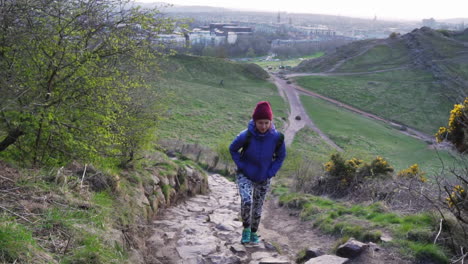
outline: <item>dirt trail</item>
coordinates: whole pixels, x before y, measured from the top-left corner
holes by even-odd
[[[380,70],[361,72],[334,72],[326,71],[328,72],[310,73],[294,73],[286,74],[285,77],[288,78],[294,77],[311,76],[345,76],[360,75],[377,73],[393,71],[398,70],[406,69],[410,67],[409,65],[405,65],[405,66],[398,67]]]
[[[333,72],[347,61],[356,57],[358,57],[369,51],[369,50],[375,46],[371,45],[362,50],[362,51],[355,55],[351,57],[343,59],[337,62],[333,67],[326,71],[327,72]]]
[[[288,119],[288,123],[285,130],[285,141],[286,145],[290,145],[293,141],[295,134],[301,129],[306,126],[310,127],[313,130],[318,133],[323,140],[328,144],[339,151],[343,151],[339,146],[335,144],[332,140],[317,127],[309,117],[304,108],[297,94],[295,85],[289,84],[284,80],[275,75],[270,75],[273,79],[274,84],[277,86],[281,96],[283,96],[289,103],[290,107],[290,111]],[[298,115],[300,118],[298,121],[296,118]]]
[[[322,99],[341,107],[366,117],[381,121],[390,125],[398,129],[402,133],[413,137],[426,142],[431,142],[431,144],[435,144],[435,138],[432,136],[412,128],[407,127],[403,125],[383,118],[356,108],[352,106],[346,104],[334,99],[324,96],[301,87],[294,83],[288,84],[301,93],[307,95]],[[353,73],[327,73],[329,72],[321,73],[297,73],[289,74],[285,75],[285,78],[288,78],[304,76],[337,76],[354,75],[367,74],[379,72],[398,70],[403,69],[409,67],[407,66],[400,67],[384,70],[365,72]],[[443,148],[442,144],[440,147]]]

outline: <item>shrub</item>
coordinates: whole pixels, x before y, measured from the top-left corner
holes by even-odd
[[[420,171],[418,164],[414,164],[409,167],[409,168],[402,170],[399,173],[398,171],[397,177],[403,178],[412,179],[418,178],[423,183],[427,181],[427,179],[425,176],[425,172]]]
[[[447,127],[440,127],[438,132],[435,135],[437,142],[441,142],[446,140],[454,144],[456,148],[459,152],[464,153],[468,148],[468,137],[464,136],[468,133],[468,96],[462,104],[455,104],[453,109],[450,112],[448,123]]]
[[[392,32],[389,36],[389,38],[394,39],[399,37],[400,35],[400,33],[394,32]]]
[[[374,178],[378,176],[385,176],[394,171],[393,167],[391,167],[387,161],[381,157],[376,157],[369,165],[362,160],[357,158],[353,158],[346,160],[339,154],[332,154],[329,161],[324,164],[325,176],[318,181],[313,188],[321,194],[326,193],[344,195],[351,191],[360,189],[365,182],[370,178]]]

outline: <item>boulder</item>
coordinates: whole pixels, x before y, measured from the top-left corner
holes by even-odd
[[[355,258],[361,254],[364,249],[368,247],[368,244],[363,243],[354,239],[355,238],[350,238],[346,243],[338,247],[336,254],[341,257],[350,258]]]
[[[245,255],[247,251],[246,252],[246,248],[241,244],[237,243],[230,246],[230,248],[231,252],[235,254],[241,255]]]
[[[291,264],[291,262],[286,260],[271,257],[267,257],[269,258],[262,259],[257,263],[259,264]]]
[[[336,256],[332,255],[323,255],[316,258],[313,258],[306,262],[305,264],[344,264],[348,263],[349,259]]]
[[[303,263],[313,258],[315,258],[319,256],[323,255],[323,253],[320,249],[314,248],[307,248],[304,253],[304,256],[301,257],[297,259],[298,264],[299,263]]]

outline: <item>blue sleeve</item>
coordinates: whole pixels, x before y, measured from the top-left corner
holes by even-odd
[[[268,172],[268,177],[270,178],[275,176],[281,167],[285,159],[286,155],[286,148],[284,140],[283,143],[280,147],[276,154],[277,155],[275,160],[272,163]]]
[[[243,167],[243,163],[241,161],[241,156],[239,152],[239,149],[243,147],[245,143],[246,139],[246,134],[247,136],[246,130],[245,130],[240,133],[237,136],[230,145],[229,149],[232,159],[235,163],[238,169],[238,170],[242,171]]]

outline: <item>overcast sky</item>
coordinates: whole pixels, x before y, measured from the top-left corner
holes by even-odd
[[[281,11],[296,13],[308,13],[338,15],[369,18],[375,15],[379,18],[395,19],[416,20],[427,18],[442,19],[468,17],[468,0],[384,0],[323,0],[319,1],[315,0],[284,0],[280,1],[276,0],[219,0],[215,1],[211,0],[162,0],[158,1],[178,5],[201,5],[251,10],[270,11],[276,12]],[[139,2],[157,2],[154,0],[136,0]]]

